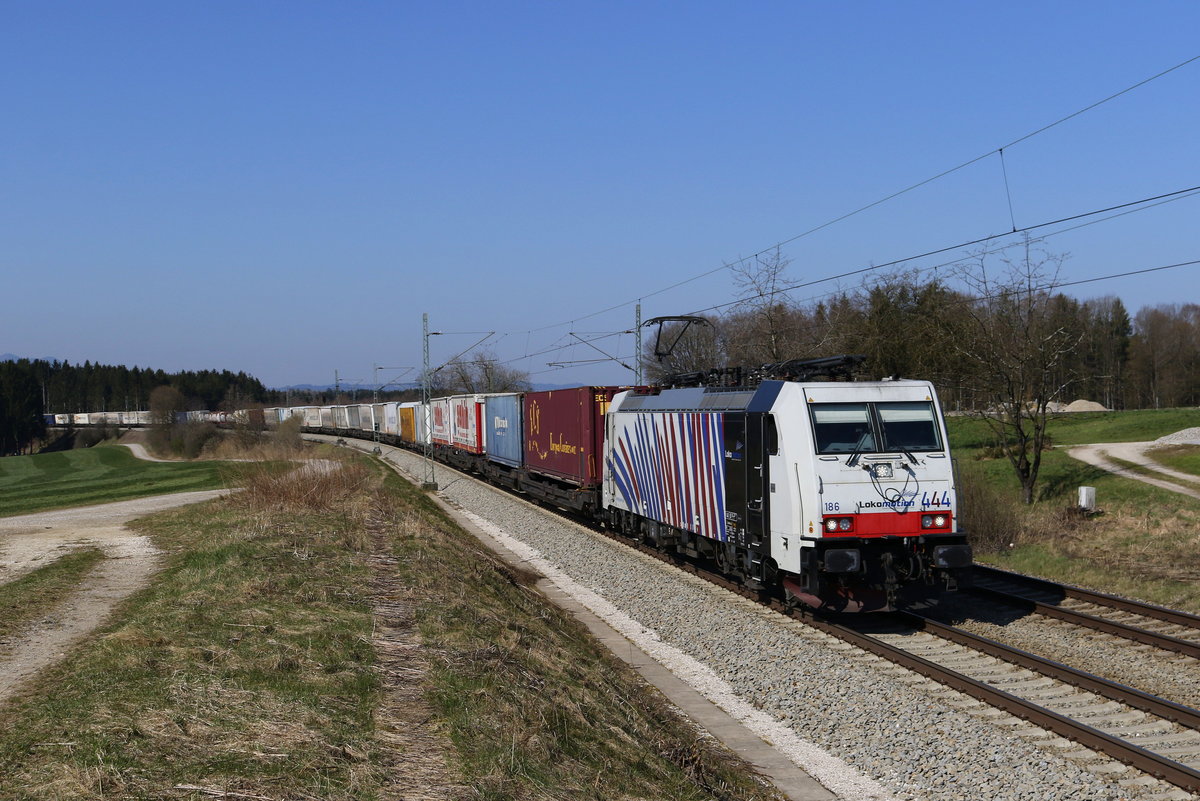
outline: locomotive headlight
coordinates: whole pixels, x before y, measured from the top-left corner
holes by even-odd
[[[873,465],[872,469],[874,477],[878,479],[889,479],[893,477],[893,466],[889,463],[880,463]]]
[[[937,513],[935,514],[925,514],[921,516],[921,527],[925,529],[948,528],[950,521],[949,516],[943,513]]]
[[[940,528],[945,527],[947,523],[947,519],[945,515],[935,515],[933,518],[933,522],[934,526]]]
[[[848,533],[854,530],[854,517],[829,517],[824,519],[823,526],[828,533]]]

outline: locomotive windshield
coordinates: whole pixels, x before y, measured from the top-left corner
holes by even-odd
[[[818,453],[831,453],[875,452],[875,438],[867,403],[831,403],[810,405]]]
[[[810,405],[817,452],[821,454],[938,451],[942,449],[939,431],[932,402],[876,402],[872,403],[826,403]]]
[[[925,402],[888,402],[874,404],[881,425],[883,437],[883,451],[922,451],[941,450],[940,438],[931,403]]]

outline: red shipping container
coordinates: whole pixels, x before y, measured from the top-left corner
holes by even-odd
[[[628,387],[585,387],[526,393],[524,399],[525,466],[528,471],[554,477],[583,487],[598,486],[601,481],[605,413],[614,395]]]
[[[432,431],[431,438],[432,443],[436,445],[452,445],[452,415],[449,398],[437,398],[430,401],[430,410]]]
[[[470,453],[481,454],[485,451],[483,417],[486,395],[472,395],[454,396],[450,398],[451,427],[452,431],[451,441],[454,446]]]

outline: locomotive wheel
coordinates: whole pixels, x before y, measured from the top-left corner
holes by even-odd
[[[726,575],[730,575],[735,572],[736,562],[736,556],[728,545],[721,544],[716,547],[714,556],[717,566],[720,572]]]

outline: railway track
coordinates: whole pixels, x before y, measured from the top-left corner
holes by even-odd
[[[835,621],[796,609],[692,563],[606,531],[610,537],[830,635],[1109,758],[1191,792],[1200,792],[1200,711],[910,612],[867,615],[848,621]]]
[[[1009,646],[911,613],[894,613],[877,622],[877,630],[865,630],[861,624],[826,624],[821,627],[867,650],[1115,760],[1190,791],[1200,790],[1200,711],[1186,707]]]
[[[1195,658],[1200,658],[1200,616],[1155,605],[976,564],[975,583],[971,593],[1019,606],[1031,611],[1067,622]]]
[[[1101,774],[1123,774],[1125,764],[1190,792],[1200,791],[1200,711],[1145,693],[917,615],[864,616],[848,623],[835,622],[793,609],[698,566],[610,532],[602,532],[616,540],[755,601],[852,645],[993,707],[1015,727],[1021,720],[1080,745],[1080,749],[1063,755],[1092,762],[1088,769]],[[1034,739],[1038,730],[1030,728],[1020,736]],[[1098,754],[1113,761],[1096,765]],[[1059,741],[1054,750],[1070,745]]]
[[[835,637],[1111,759],[1191,792],[1200,792],[1200,711],[1004,644],[915,613],[896,612],[837,622],[793,608],[708,570],[607,531],[611,537]],[[1172,642],[1175,638],[1158,636],[1153,642]]]

